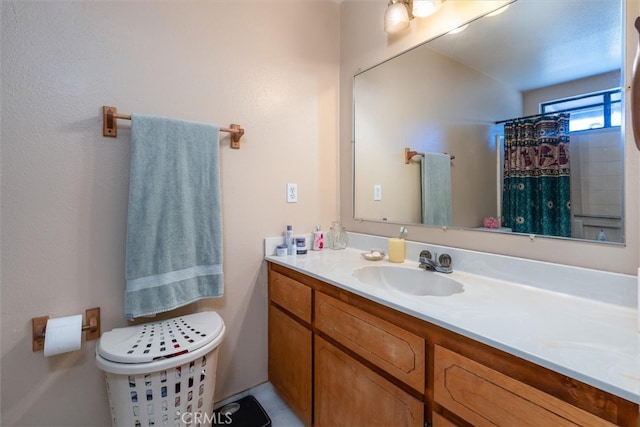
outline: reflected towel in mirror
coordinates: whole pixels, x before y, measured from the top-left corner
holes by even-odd
[[[452,210],[451,203],[451,159],[448,154],[436,153],[425,153],[421,160],[422,214],[422,221],[424,225],[443,226],[451,226],[451,221]]]

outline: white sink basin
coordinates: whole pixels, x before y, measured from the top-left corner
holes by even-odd
[[[358,268],[353,271],[353,276],[365,284],[389,289],[400,292],[404,294],[416,296],[436,296],[440,297],[453,295],[465,291],[462,283],[438,273],[423,270],[416,268],[383,265],[381,266],[367,266]]]

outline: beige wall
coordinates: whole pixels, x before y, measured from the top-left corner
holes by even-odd
[[[514,117],[521,114],[522,98],[520,92],[438,52],[425,48],[412,50],[399,57],[368,70],[355,78],[355,141],[354,145],[355,167],[355,214],[357,218],[413,223],[422,223],[422,210],[420,161],[414,161],[407,165],[404,160],[404,147],[423,153],[450,153],[456,157],[451,163],[452,205],[452,224],[461,227],[480,227],[484,218],[497,215],[496,154],[494,135],[494,117]],[[374,201],[373,184],[383,185],[383,200]],[[502,94],[501,102],[495,102],[495,93]]]
[[[380,17],[384,15],[385,2],[375,3],[347,0],[341,6],[341,49],[340,154],[340,196],[341,218],[348,230],[384,236],[394,236],[398,234],[399,224],[354,220],[351,202],[353,195],[351,178],[352,174],[351,141],[352,117],[352,79],[355,74],[452,28],[504,2],[462,0],[445,3],[438,13],[426,19],[412,21],[410,29],[396,35],[388,36],[383,32]],[[626,246],[606,245],[588,242],[579,242],[550,238],[536,238],[532,240],[527,236],[518,236],[451,229],[444,230],[410,225],[407,239],[489,252],[632,274],[636,274],[639,263],[638,240],[639,197],[637,189],[639,176],[640,157],[633,140],[630,126],[625,126],[625,190]],[[625,1],[627,22],[625,78],[627,93],[631,79],[631,68],[637,44],[637,33],[633,26],[633,17],[638,16],[640,5],[638,0]],[[625,121],[630,124],[630,112],[627,107]]]
[[[47,314],[55,317],[79,313],[92,306],[101,306],[103,331],[124,325],[123,308],[125,227],[128,189],[129,123],[121,122],[118,139],[101,137],[101,105],[116,105],[122,113],[148,113],[228,125],[235,121],[247,129],[239,151],[230,149],[228,137],[221,140],[221,160],[226,292],[224,298],[188,307],[184,311],[206,308],[216,309],[227,323],[227,334],[221,347],[216,395],[217,400],[266,380],[266,273],[262,259],[263,237],[280,234],[289,222],[297,233],[311,232],[316,223],[327,228],[338,215],[337,155],[339,68],[339,5],[334,2],[241,2],[232,0],[211,2],[2,2],[2,210],[1,425],[84,426],[110,424],[104,382],[92,359],[96,341],[84,343],[81,351],[44,359],[42,353],[31,353],[30,318]],[[286,204],[286,182],[298,183],[299,203]]]

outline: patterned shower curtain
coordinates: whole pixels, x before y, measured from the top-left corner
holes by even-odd
[[[504,134],[503,226],[511,228],[515,232],[541,235],[571,237],[569,140],[569,113],[530,119],[519,119],[505,123]]]

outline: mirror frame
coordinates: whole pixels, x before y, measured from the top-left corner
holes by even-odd
[[[631,131],[630,110],[626,102],[623,128],[625,149],[624,207],[626,246],[599,243],[595,241],[579,241],[568,239],[531,237],[526,235],[514,235],[504,236],[499,233],[480,233],[465,229],[441,229],[390,222],[379,222],[353,219],[353,77],[365,69],[396,56],[449,30],[479,17],[512,1],[493,1],[479,2],[462,0],[444,3],[441,11],[422,25],[413,21],[409,29],[395,36],[387,36],[380,28],[380,19],[386,6],[384,2],[374,5],[348,0],[341,4],[343,36],[341,40],[342,57],[340,71],[341,88],[340,101],[340,219],[350,232],[392,237],[397,235],[399,225],[406,225],[409,230],[408,240],[483,252],[636,275],[639,262],[639,196],[628,183],[638,183],[640,159]],[[631,70],[639,38],[633,28],[634,17],[640,15],[640,1],[625,1],[624,18],[624,39],[625,43],[623,77],[625,84],[625,99],[629,99]]]

